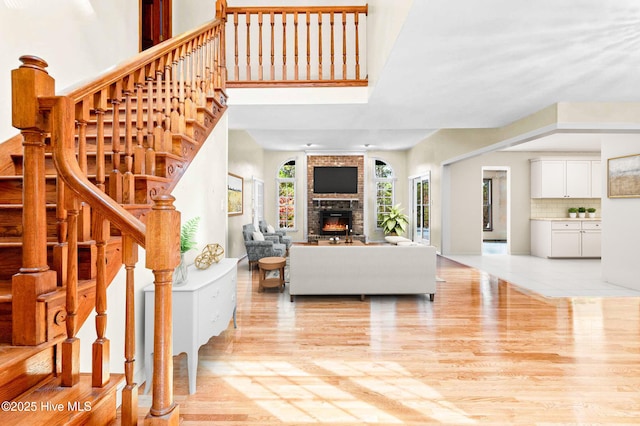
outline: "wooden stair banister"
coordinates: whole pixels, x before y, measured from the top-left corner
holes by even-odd
[[[109,347],[106,290],[114,266],[107,267],[107,247],[115,232],[121,247],[119,252],[126,271],[125,326],[125,387],[123,391],[122,424],[136,424],[138,417],[137,399],[138,389],[133,379],[135,346],[134,272],[138,246],[147,249],[147,267],[154,272],[156,289],[154,369],[152,405],[145,424],[178,424],[179,409],[173,399],[171,295],[172,274],[179,261],[180,216],[169,193],[225,110],[223,28],[220,20],[214,20],[194,30],[169,40],[108,71],[89,83],[55,95],[53,80],[46,71],[46,62],[36,57],[22,56],[22,66],[14,72],[14,125],[22,130],[24,153],[21,165],[25,189],[23,223],[30,228],[25,234],[23,269],[13,278],[15,290],[12,301],[19,306],[34,305],[24,310],[30,317],[24,324],[35,324],[41,328],[19,333],[30,337],[19,344],[46,343],[45,318],[37,319],[37,311],[42,309],[43,294],[60,286],[66,297],[66,314],[55,319],[66,328],[66,339],[62,341],[60,384],[70,387],[80,384],[78,331],[88,310],[80,306],[79,281],[79,246],[91,243],[96,266],[84,272],[95,279],[96,340],[93,344],[92,386],[112,388],[109,371]],[[54,170],[57,177],[55,225],[47,224],[44,186],[46,161],[48,174]],[[56,242],[53,248],[53,270],[49,270],[47,254],[47,226],[56,232]],[[219,0],[219,8],[227,7],[224,0]],[[13,321],[16,331],[23,325]]]

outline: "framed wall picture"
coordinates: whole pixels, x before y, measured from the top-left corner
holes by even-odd
[[[243,177],[229,173],[228,176],[228,216],[239,215],[243,214]]]
[[[640,154],[634,154],[625,156],[612,158],[608,159],[608,174],[607,178],[608,190],[608,198],[635,198],[640,197]]]

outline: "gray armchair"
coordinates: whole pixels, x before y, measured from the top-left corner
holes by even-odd
[[[259,220],[259,226],[260,230],[265,236],[270,235],[277,235],[281,244],[285,244],[287,253],[292,243],[292,237],[286,236],[286,232],[282,230],[275,230],[275,233],[268,233],[267,226],[268,228],[268,223],[264,220]]]
[[[243,236],[249,262],[249,268],[251,269],[253,264],[262,258],[275,256],[280,257],[284,257],[287,249],[286,245],[279,242],[279,236],[275,235],[265,235],[265,241],[257,241],[253,239],[253,233],[255,230],[253,224],[243,225]]]

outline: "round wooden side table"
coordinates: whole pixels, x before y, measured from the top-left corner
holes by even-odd
[[[280,287],[280,292],[284,292],[284,271],[286,263],[286,259],[282,257],[266,257],[258,260],[259,272],[259,284],[258,291],[263,292],[265,288]],[[279,270],[279,277],[267,278],[266,279],[267,271],[272,271],[274,270]]]

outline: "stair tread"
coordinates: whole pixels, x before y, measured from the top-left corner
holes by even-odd
[[[34,346],[14,346],[7,344],[0,344],[0,371],[5,371],[20,363],[25,359],[40,352],[44,349],[64,341],[64,337],[60,337],[56,339]]]
[[[103,388],[95,388],[91,386],[91,374],[80,374],[80,379],[78,384],[72,387],[62,387],[60,377],[54,377],[28,392],[17,398],[13,401],[32,405],[35,410],[31,411],[12,411],[3,413],[3,426],[31,424],[83,424],[83,416],[90,415],[92,410],[96,408],[103,398],[116,391],[117,386],[124,380],[124,375],[118,374],[112,374],[108,383]]]

